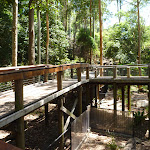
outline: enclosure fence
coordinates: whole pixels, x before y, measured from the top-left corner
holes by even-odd
[[[89,131],[90,115],[90,106],[87,106],[87,110],[83,113],[76,119],[72,122],[71,127],[71,150],[77,150],[79,148],[86,138]]]

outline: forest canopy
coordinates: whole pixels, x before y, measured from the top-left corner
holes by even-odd
[[[132,0],[128,1],[120,0],[122,1],[108,0],[107,1],[101,0],[48,0],[4,0],[0,2],[0,67],[9,66],[14,66],[13,61],[17,60],[15,65],[47,64],[59,64],[79,62],[98,63],[101,61],[100,57],[104,59],[112,59],[114,63],[125,64],[149,63],[150,59],[150,26],[145,25],[145,21],[140,14],[142,8],[145,8],[149,1],[147,0]],[[109,19],[113,17],[111,12],[110,5],[115,2],[117,13],[115,14],[118,19],[116,23],[111,25],[106,28],[104,25]],[[123,9],[123,5],[127,3],[128,7],[127,11]]]

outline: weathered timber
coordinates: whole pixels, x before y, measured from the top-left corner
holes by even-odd
[[[130,78],[130,67],[127,67],[127,78]]]
[[[0,140],[0,150],[21,150],[21,149],[14,146],[10,144],[3,142],[5,141]]]
[[[16,146],[22,149],[25,149],[25,140],[24,125],[24,118],[22,115],[22,117],[16,120],[17,129],[16,132]],[[19,111],[19,110],[23,109],[24,105],[23,107],[23,80],[16,80],[15,83],[15,111]]]
[[[116,65],[113,69],[113,78],[116,79],[117,77],[117,69]]]
[[[83,67],[88,67],[88,64],[65,64],[63,65],[40,65],[42,66],[38,65],[34,65],[25,67],[26,66],[22,67],[11,67],[1,68],[0,71],[0,82],[6,82],[14,80],[26,79],[31,78],[35,76],[47,74],[48,73],[52,73],[66,70],[67,69]]]
[[[129,84],[127,90],[129,91],[127,92],[128,96],[128,110],[131,111],[131,97],[130,86]]]
[[[63,97],[62,96],[58,99],[57,103],[58,107],[58,120],[59,134],[60,136],[64,131],[64,115],[62,111],[61,110],[62,106],[63,108]],[[62,71],[58,72],[57,73],[57,87],[58,91],[61,90],[62,90]],[[64,149],[64,135],[60,138],[59,149],[62,150]]]
[[[124,84],[121,88],[122,92],[122,111],[125,111],[125,91]]]
[[[64,131],[66,131],[66,129],[67,129],[70,122],[70,118],[72,117],[69,116],[66,121],[66,122],[64,126]],[[72,108],[71,113],[74,113],[78,100],[79,99],[76,99]]]
[[[77,106],[78,112],[77,113],[77,117],[81,115],[82,113],[82,87],[81,85],[78,89],[78,101]],[[77,68],[77,72],[78,82],[82,81],[81,80],[81,68]]]
[[[114,83],[113,86],[113,91],[114,103],[114,110],[117,110],[117,84]]]
[[[114,79],[113,77],[108,77],[108,76],[106,77],[102,77],[94,79],[90,79],[90,83],[94,83],[105,84],[115,84],[113,83],[119,84],[134,85],[148,85],[146,84],[150,83],[150,78],[149,80],[148,76],[142,76],[144,77],[140,76],[139,78],[139,76],[127,78],[128,77],[120,77],[120,76]]]
[[[52,100],[57,98],[70,91],[75,89],[80,86],[89,82],[89,80],[85,80],[80,82],[79,82],[68,87],[49,96],[38,101],[18,111],[4,118],[0,119],[0,128],[16,120],[21,117],[26,115],[42,106],[46,104],[47,103],[51,102]]]
[[[71,112],[63,106],[59,109],[62,111],[67,114],[74,119],[76,119],[76,116]]]

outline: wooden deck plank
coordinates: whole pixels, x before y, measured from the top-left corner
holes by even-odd
[[[1,140],[0,141],[0,150],[21,150],[21,149],[14,146],[10,144],[6,143]]]
[[[26,105],[34,102],[37,101],[42,98],[52,94],[53,93],[57,91],[57,81],[55,80],[53,80],[46,83],[38,84],[33,84],[25,86],[24,87],[24,106]],[[10,111],[14,110],[15,106],[14,104],[15,100],[14,94],[13,90],[9,90],[11,91],[2,92],[0,96],[0,117],[5,114],[10,112]],[[77,83],[77,81],[76,79],[73,79],[69,80],[63,81],[63,88],[65,88],[73,84]]]

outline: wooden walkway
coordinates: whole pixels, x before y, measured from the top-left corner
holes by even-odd
[[[34,103],[45,97],[46,97],[56,92],[57,90],[57,81],[55,80],[51,80],[45,83],[37,84],[39,83],[24,86],[24,106],[29,104]],[[0,98],[0,116],[2,117],[3,115],[8,113],[14,110],[15,106],[15,95],[12,89],[8,91],[4,92],[1,93]],[[77,79],[68,79],[63,81],[63,88],[65,88],[73,84],[77,83]]]

